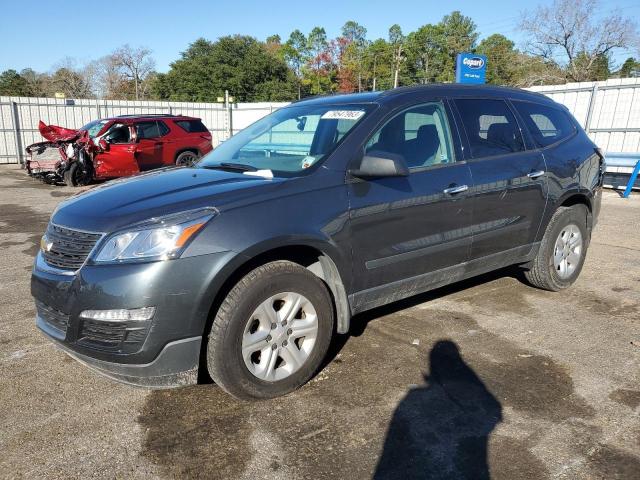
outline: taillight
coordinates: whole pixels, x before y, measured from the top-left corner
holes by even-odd
[[[604,180],[604,178],[606,171],[606,161],[604,153],[600,148],[597,147],[594,149],[599,158],[599,163],[600,185],[602,185]]]

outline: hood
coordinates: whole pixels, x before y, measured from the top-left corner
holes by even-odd
[[[45,139],[51,142],[71,142],[79,138],[84,132],[80,130],[66,128],[53,125],[47,125],[42,121],[40,121],[38,127],[41,134]]]
[[[136,223],[156,217],[204,207],[217,207],[221,212],[234,205],[258,202],[268,193],[282,185],[287,179],[276,178],[270,179],[231,172],[198,168],[170,168],[106,183],[62,202],[52,217],[54,223],[72,228],[95,232],[112,232]]]

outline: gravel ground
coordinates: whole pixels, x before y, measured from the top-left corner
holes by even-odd
[[[624,201],[614,192],[605,192],[602,211],[581,277],[571,289],[560,294],[541,291],[524,284],[518,272],[509,268],[357,316],[352,335],[336,339],[328,364],[306,387],[283,398],[257,403],[237,402],[211,384],[158,392],[133,388],[101,378],[57,350],[34,326],[34,306],[29,293],[30,268],[39,240],[55,204],[77,190],[39,184],[14,167],[0,167],[0,296],[0,476],[8,478],[137,478],[198,477],[215,478],[453,478],[457,477],[507,479],[640,478],[640,195]]]

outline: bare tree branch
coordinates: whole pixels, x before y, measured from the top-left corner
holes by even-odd
[[[151,51],[145,47],[133,48],[126,44],[116,50],[112,55],[115,65],[122,69],[123,74],[134,83],[135,89],[135,99],[138,100],[140,96],[141,85],[150,73],[154,71],[155,63],[151,56]]]
[[[555,0],[550,6],[541,6],[532,12],[524,12],[519,27],[528,34],[530,38],[525,47],[526,52],[554,62],[560,67],[566,69],[567,78],[574,81],[583,81],[592,78],[598,59],[606,57],[615,49],[631,47],[638,39],[637,26],[632,19],[623,17],[619,12],[614,11],[602,18],[596,18],[596,12],[599,5],[598,0]]]

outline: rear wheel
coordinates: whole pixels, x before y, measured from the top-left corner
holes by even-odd
[[[199,156],[197,152],[191,151],[185,151],[181,153],[176,157],[176,166],[190,166],[198,160]]]
[[[326,286],[318,277],[300,265],[287,261],[275,261],[257,268],[241,279],[234,287],[223,302],[214,320],[209,337],[207,352],[207,366],[212,379],[224,390],[236,397],[244,399],[271,398],[286,394],[306,383],[318,369],[328,349],[332,337],[334,320],[332,301]]]
[[[580,274],[585,259],[589,238],[589,233],[587,229],[587,208],[583,205],[575,205],[571,207],[561,207],[556,211],[548,225],[537,255],[530,270],[525,272],[525,276],[530,283],[540,288],[552,291],[557,291],[567,288],[573,284]]]

